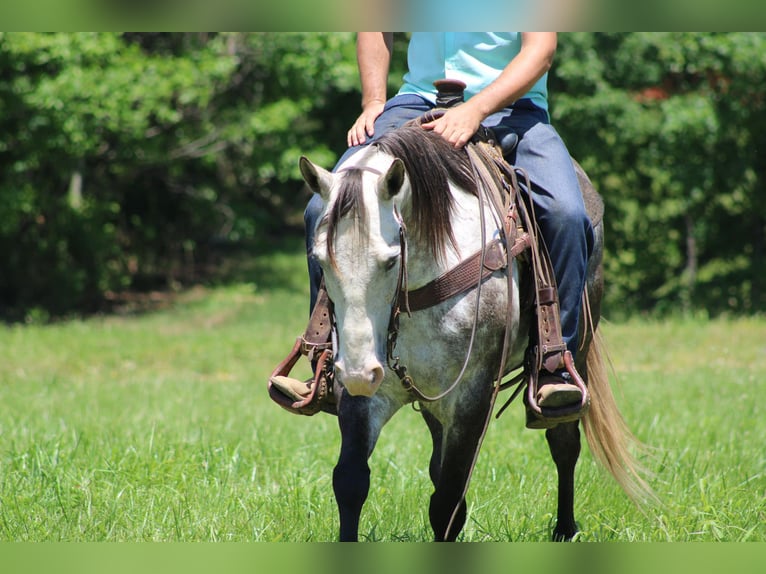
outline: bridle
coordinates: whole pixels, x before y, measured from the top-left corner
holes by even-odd
[[[403,309],[411,318],[408,294],[407,257],[407,249],[408,245],[406,227],[405,223],[397,207],[394,205],[394,217],[399,228],[399,266],[394,294],[390,306],[390,314],[387,329],[386,345],[387,353],[387,363],[389,368],[396,373],[405,389],[412,392],[421,400],[436,400],[436,398],[428,397],[417,389],[405,366],[400,364],[399,356],[394,354],[399,332],[399,319]],[[351,166],[337,170],[336,174],[353,169],[369,172],[379,176],[384,175],[380,170],[367,166]]]

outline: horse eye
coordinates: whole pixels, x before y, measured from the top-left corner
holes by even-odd
[[[389,271],[393,269],[397,263],[399,259],[398,255],[390,257],[385,261],[385,263],[384,267],[386,271]]]

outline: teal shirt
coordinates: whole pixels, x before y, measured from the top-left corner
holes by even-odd
[[[460,80],[466,84],[465,99],[470,98],[493,81],[519,52],[521,48],[521,33],[517,32],[431,33],[412,33],[408,50],[408,71],[404,77],[404,83],[398,94],[418,94],[435,104],[436,92],[432,82],[444,78]],[[547,74],[545,74],[524,97],[529,99],[540,108],[547,110]]]

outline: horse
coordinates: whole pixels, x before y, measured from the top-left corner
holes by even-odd
[[[352,155],[333,173],[302,157],[298,164],[307,186],[322,197],[323,211],[316,228],[313,252],[322,267],[326,291],[334,305],[335,334],[334,379],[342,447],[331,480],[340,518],[339,540],[356,542],[362,509],[370,488],[369,460],[383,427],[401,407],[416,402],[433,441],[428,473],[434,487],[429,506],[429,518],[435,541],[455,541],[466,523],[466,492],[482,441],[492,414],[501,378],[522,365],[529,342],[534,310],[528,302],[529,270],[515,258],[466,290],[427,308],[409,310],[406,300],[400,312],[392,313],[404,293],[412,293],[461,263],[467,254],[480,252],[489,240],[498,236],[502,222],[486,215],[486,204],[466,150],[456,150],[435,134],[409,124],[388,133]],[[631,447],[637,442],[624,422],[611,393],[598,326],[603,285],[603,222],[595,226],[595,246],[588,266],[586,319],[581,320],[581,349],[577,355],[577,367],[590,393],[590,407],[582,422],[591,451],[630,496],[639,500],[649,491]],[[558,475],[557,520],[551,537],[555,540],[571,540],[577,532],[574,511],[574,469],[580,453],[580,421],[574,419],[544,431]],[[581,185],[591,185],[580,169]]]

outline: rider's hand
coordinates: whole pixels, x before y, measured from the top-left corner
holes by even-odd
[[[347,142],[349,147],[351,147],[363,144],[366,140],[374,135],[374,123],[378,116],[382,113],[385,102],[378,100],[374,100],[365,105],[362,112],[350,129],[347,134]]]
[[[481,122],[484,118],[483,114],[479,112],[467,102],[447,110],[445,114],[433,121],[421,124],[424,129],[431,130],[440,135],[447,141],[456,148],[462,148],[479,129]]]

